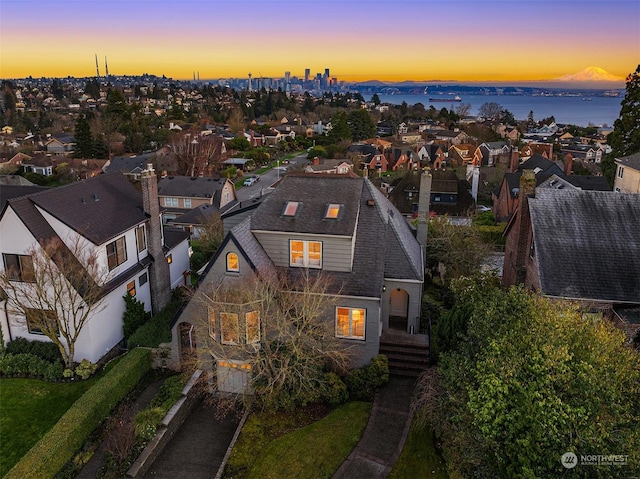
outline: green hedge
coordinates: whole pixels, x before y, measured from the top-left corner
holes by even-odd
[[[57,361],[53,363],[49,362],[34,354],[29,353],[13,354],[5,353],[7,354],[0,354],[0,377],[28,377],[41,379],[49,381],[58,381],[62,379],[63,375],[63,366],[61,362]]]
[[[110,413],[118,403],[138,382],[149,371],[151,364],[151,353],[149,349],[138,348],[131,351],[110,371],[72,405],[51,430],[10,470],[4,479],[43,479],[52,478],[72,457],[75,452],[80,449],[88,437]]]
[[[493,226],[485,225],[480,225],[476,227],[480,234],[482,238],[486,243],[497,246],[501,246],[505,245],[505,238],[503,237],[503,233],[507,223],[503,223],[498,225]]]

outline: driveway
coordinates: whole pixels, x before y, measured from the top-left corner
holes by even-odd
[[[220,418],[216,418],[216,407],[202,402],[195,406],[181,427],[143,477],[147,479],[211,479],[215,476],[223,460],[230,443],[240,422],[240,417],[232,413]]]

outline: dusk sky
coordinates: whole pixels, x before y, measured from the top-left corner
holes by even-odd
[[[408,80],[513,81],[553,79],[594,65],[624,79],[640,62],[640,1],[540,0],[467,1],[457,0],[349,0],[273,0],[179,0],[0,0],[0,78],[71,76],[95,76],[95,53],[103,75],[106,55],[110,73],[136,75],[147,73],[188,80],[198,71],[201,79],[256,76],[282,77],[287,70],[294,76],[303,76],[305,68],[310,68],[312,75],[327,68],[339,80],[353,81],[373,79],[395,81]]]

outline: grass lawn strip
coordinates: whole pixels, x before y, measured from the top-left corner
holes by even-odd
[[[423,429],[418,429],[412,426],[402,452],[392,471],[388,477],[390,479],[408,479],[421,478],[448,479],[445,463],[438,454],[433,439],[433,435],[431,427],[427,426]]]
[[[78,398],[94,384],[97,378],[95,377],[86,381],[67,383],[53,383],[34,379],[6,378],[0,380],[0,477],[4,476],[41,437],[50,429]]]
[[[257,459],[249,475],[249,479],[280,479],[286,477],[301,479],[311,479],[330,478],[356,446],[367,424],[371,407],[371,403],[361,402],[352,402],[341,406],[319,421],[274,440]]]

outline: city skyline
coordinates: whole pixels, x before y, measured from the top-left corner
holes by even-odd
[[[640,3],[634,0],[605,1],[461,1],[401,0],[393,3],[373,0],[327,0],[311,5],[289,0],[267,1],[171,2],[145,0],[101,2],[94,0],[62,0],[54,3],[42,0],[2,3],[0,67],[0,78],[94,76],[96,54],[103,74],[107,56],[110,75],[152,74],[187,80],[197,72],[199,79],[258,77],[283,77],[286,70],[301,79],[308,67],[312,77],[328,68],[339,81],[362,81],[374,79],[385,81],[529,81],[552,80],[595,65],[622,79],[636,68],[640,56]]]

